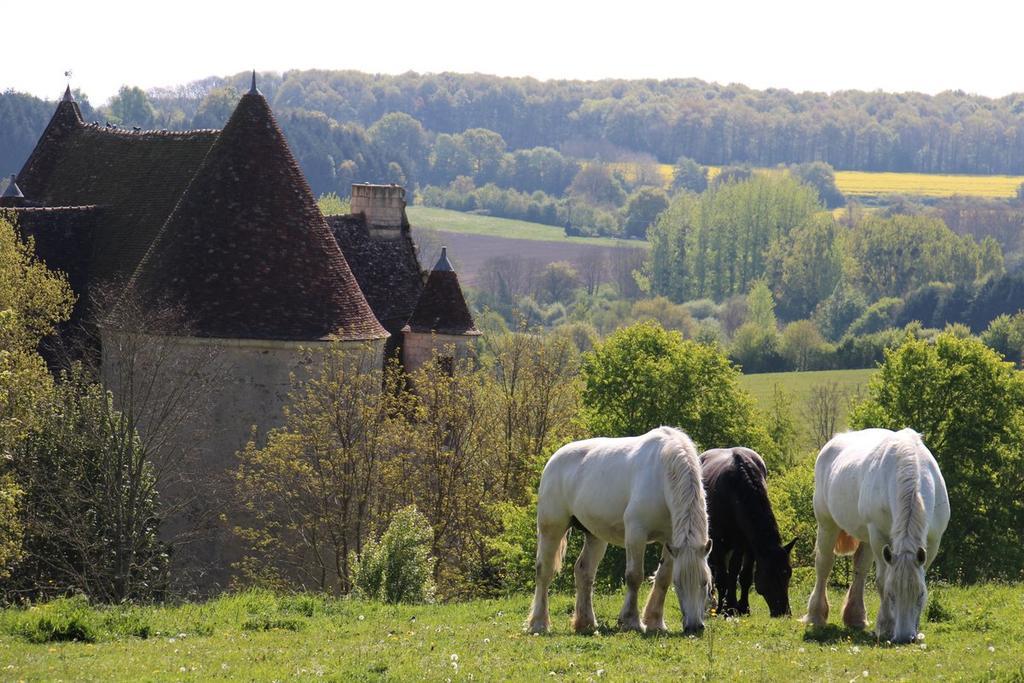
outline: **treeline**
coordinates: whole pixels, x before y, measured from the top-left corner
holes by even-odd
[[[682,155],[710,165],[747,164],[762,167],[822,160],[841,170],[1024,174],[1024,94],[992,99],[954,91],[935,95],[849,91],[833,93],[795,93],[781,89],[756,90],[740,85],[723,86],[694,79],[665,80],[541,81],[528,78],[503,78],[476,74],[374,75],[357,72],[312,70],[260,75],[259,86],[278,113],[295,112],[299,120],[289,123],[289,137],[302,138],[298,130],[341,130],[322,137],[320,153],[293,141],[318,193],[339,189],[322,185],[327,165],[337,173],[344,162],[352,161],[361,180],[388,180],[389,164],[402,161],[368,153],[359,136],[388,114],[401,113],[413,118],[432,135],[455,134],[481,128],[501,136],[510,150],[550,147],[574,158],[631,159],[640,154],[670,164]],[[174,88],[146,92],[126,87],[99,115],[113,123],[165,128],[220,127],[248,84],[248,73],[224,78],[213,77]],[[8,92],[0,96],[0,170],[17,170],[45,124],[52,107],[34,97]]]

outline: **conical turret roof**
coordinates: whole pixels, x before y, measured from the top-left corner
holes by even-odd
[[[161,303],[179,308],[192,334],[211,337],[290,340],[345,339],[373,339],[388,336],[370,309],[324,219],[264,97],[256,91],[245,94],[133,276],[135,289],[150,306]]]
[[[15,174],[11,174],[9,178],[9,182],[2,195],[2,198],[9,199],[22,199],[24,196],[17,183]]]
[[[407,326],[412,332],[433,332],[458,335],[479,335],[462,292],[458,277],[447,256],[447,247],[442,247],[441,255],[428,277],[416,307]]]

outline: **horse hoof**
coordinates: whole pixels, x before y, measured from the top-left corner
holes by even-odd
[[[529,624],[527,628],[527,633],[532,634],[544,634],[548,633],[549,629],[548,624],[541,622],[535,622]]]
[[[579,635],[590,635],[594,633],[598,630],[598,624],[596,622],[573,622],[572,627],[574,632]]]
[[[668,629],[664,621],[659,621],[657,622],[648,622],[646,626],[646,633],[650,634],[659,633],[668,633]]]
[[[644,633],[644,628],[642,624],[639,620],[630,620],[626,621],[619,621],[619,630],[622,632],[637,632]]]

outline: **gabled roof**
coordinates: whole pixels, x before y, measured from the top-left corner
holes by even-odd
[[[374,313],[385,329],[397,336],[411,317],[424,287],[424,275],[417,257],[414,243],[407,232],[398,237],[390,239],[372,239],[365,219],[360,215],[340,215],[325,217],[362,291]]]
[[[194,335],[214,337],[293,340],[342,339],[374,339],[388,336],[373,314],[328,227],[263,95],[251,92],[244,95],[132,278],[134,285],[148,304],[166,303],[180,308]]]
[[[93,277],[106,280],[126,279],[135,268],[159,229],[165,222],[218,135],[218,131],[206,130],[183,132],[150,131],[130,132],[83,122],[78,105],[66,92],[38,143],[18,175],[18,183],[27,200],[35,206],[64,207],[68,206],[101,205],[106,208],[104,220],[96,229],[92,247],[91,269]]]
[[[441,255],[434,269],[430,272],[415,310],[408,323],[408,329],[414,332],[434,332],[457,335],[477,335],[481,334],[476,328],[460,287],[457,275],[447,257],[447,247],[442,247]]]

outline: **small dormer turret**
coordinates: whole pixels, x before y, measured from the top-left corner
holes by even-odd
[[[15,207],[24,206],[25,198],[17,183],[15,174],[10,174],[9,183],[0,197],[0,207]]]

